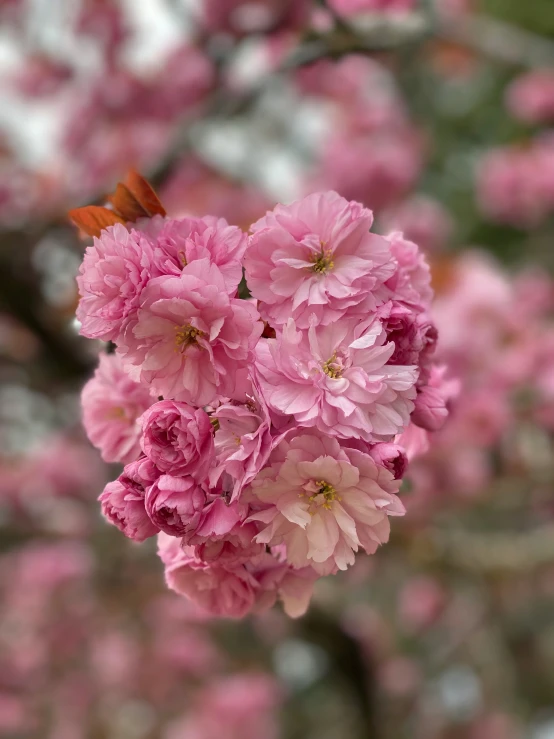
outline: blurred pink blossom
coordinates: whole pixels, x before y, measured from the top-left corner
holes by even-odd
[[[422,195],[415,195],[382,216],[386,227],[402,232],[407,240],[414,242],[422,249],[429,252],[438,252],[445,247],[452,233],[454,225],[451,217],[439,202],[429,197]]]
[[[202,0],[202,19],[209,32],[228,32],[239,36],[244,34],[255,33],[269,33],[290,28],[300,28],[307,20],[309,16],[310,4],[305,0]]]
[[[101,451],[103,459],[108,462],[118,462],[125,464],[134,460],[140,455],[140,425],[137,420],[153,401],[148,389],[134,382],[124,371],[119,357],[115,355],[101,354],[98,367],[93,378],[84,386],[81,397],[83,425],[91,442]]]
[[[507,106],[514,116],[528,123],[554,123],[554,71],[550,69],[537,69],[516,78],[507,91]]]
[[[416,0],[330,0],[329,5],[338,15],[351,16],[366,13],[402,13],[412,10],[416,5]]]

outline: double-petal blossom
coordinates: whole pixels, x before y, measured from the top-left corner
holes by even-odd
[[[308,332],[298,331],[293,320],[289,320],[279,337],[259,342],[256,352],[256,371],[261,389],[270,409],[284,416],[293,416],[296,423],[303,427],[314,427],[332,436],[360,438],[370,442],[391,440],[407,426],[416,394],[415,386],[419,369],[414,365],[408,366],[387,364],[395,349],[394,342],[386,342],[386,334],[380,322],[371,318],[361,322],[355,319],[318,327],[313,322]]]
[[[321,575],[343,570],[354,562],[355,553],[360,547],[372,554],[389,536],[389,515],[403,515],[404,507],[396,495],[399,485],[389,470],[375,462],[369,455],[354,449],[342,448],[335,439],[315,433],[299,433],[288,440],[283,440],[270,459],[270,463],[251,484],[251,493],[258,503],[260,510],[254,512],[248,520],[260,523],[261,529],[255,541],[271,546],[285,544],[287,561],[296,568],[311,566]]]
[[[253,296],[257,299],[260,315],[274,327],[283,326],[291,316],[299,327],[307,328],[313,314],[319,323],[328,324],[349,315],[367,315],[385,300],[387,292],[382,284],[395,273],[396,266],[388,240],[370,232],[373,216],[371,211],[354,202],[349,202],[334,192],[313,194],[288,206],[280,205],[252,226],[252,234],[244,260],[246,280]]]
[[[142,302],[135,321],[128,326],[118,348],[129,374],[136,380],[144,383],[165,398],[183,401],[200,407],[213,401],[220,395],[231,397],[241,393],[253,355],[253,351],[263,327],[255,307],[251,302],[230,298],[221,271],[207,259],[199,259],[186,266],[179,277],[164,276],[151,280],[144,292]]]

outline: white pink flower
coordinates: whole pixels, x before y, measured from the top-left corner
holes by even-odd
[[[370,442],[390,440],[408,424],[416,394],[415,385],[418,375],[418,366],[389,365],[388,361],[394,352],[394,342],[386,343],[386,334],[380,322],[374,319],[342,321],[323,327],[311,326],[308,332],[297,331],[291,318],[278,338],[261,341],[257,348],[256,370],[262,392],[270,408],[286,416],[293,416],[298,425],[304,427],[313,426],[332,436],[361,438]]]
[[[213,428],[208,415],[203,409],[196,409],[187,404],[168,400],[154,403],[140,419],[142,430],[140,445],[145,455],[152,460],[160,471],[176,476],[191,476],[200,481],[205,480],[214,461]]]
[[[151,404],[153,400],[147,388],[133,381],[124,371],[119,357],[115,355],[101,354],[98,367],[93,377],[83,388],[81,400],[83,425],[90,440],[101,452],[103,459],[107,462],[118,462],[125,464],[136,459],[140,453],[140,426],[137,420]]]
[[[336,440],[316,433],[299,433],[289,440],[284,440],[273,453],[269,464],[251,484],[251,493],[260,502],[260,510],[252,513],[249,520],[259,522],[261,529],[255,541],[272,546],[282,544],[286,546],[286,560],[296,568],[311,566],[320,574],[328,574],[353,564],[355,553],[360,547],[373,554],[378,545],[387,541],[389,534],[388,515],[403,515],[404,507],[395,494],[399,485],[388,470],[376,463],[369,455],[354,449],[342,448]]]
[[[382,284],[394,274],[395,266],[389,243],[380,236],[370,233],[373,217],[371,211],[354,202],[349,202],[334,192],[313,194],[288,206],[280,205],[252,226],[252,234],[244,260],[246,279],[252,295],[259,301],[258,307],[262,317],[275,327],[284,325],[291,316],[301,328],[307,328],[313,314],[319,323],[328,324],[346,315],[366,315],[386,299]]]
[[[85,254],[77,281],[81,298],[77,310],[77,317],[81,324],[80,333],[89,338],[116,341],[125,327],[127,320],[137,311],[142,291],[151,276],[153,251],[151,242],[147,236],[139,231],[129,230],[121,224],[117,224],[104,230],[100,238],[95,238],[92,246],[86,249]]]
[[[199,259],[186,266],[179,277],[160,277],[152,280],[144,291],[140,309],[134,322],[128,326],[118,348],[127,369],[136,380],[144,383],[165,398],[178,400],[202,407],[221,395],[232,397],[237,393],[253,357],[253,351],[263,327],[255,307],[251,302],[230,298],[221,271],[207,259]]]

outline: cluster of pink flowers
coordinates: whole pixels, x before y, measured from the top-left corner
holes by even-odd
[[[481,210],[489,219],[524,229],[536,227],[544,222],[554,210],[554,135],[550,127],[522,142],[492,149],[486,152],[478,163],[476,183],[477,200]],[[552,124],[554,120],[554,73],[548,69],[537,69],[515,79],[506,91],[506,104],[509,112],[516,118],[528,124]]]
[[[149,735],[167,739],[210,739],[222,735],[227,739],[277,736],[276,712],[285,692],[282,686],[254,662],[241,672],[219,645],[205,620],[184,600],[173,598],[163,590],[143,554],[129,548],[119,552],[118,561],[127,574],[143,577],[139,591],[117,585],[117,597],[102,573],[112,573],[114,551],[110,551],[110,536],[95,547],[91,539],[80,537],[28,541],[0,554],[0,649],[2,656],[2,680],[0,686],[0,732],[1,736],[85,739],[91,735],[92,726],[104,736],[121,736],[121,724],[147,726]]]
[[[429,317],[431,291],[429,269],[417,246],[396,231],[384,237],[371,232],[372,212],[331,192],[315,193],[288,206],[279,205],[252,226],[248,238],[240,229],[214,217],[173,219],[160,217],[107,227],[86,251],[78,280],[81,297],[78,312],[82,335],[115,343],[116,353],[103,355],[96,374],[83,391],[84,422],[89,436],[107,460],[125,463],[123,472],[100,496],[104,516],[129,537],[139,542],[157,534],[168,585],[212,615],[239,617],[268,608],[279,598],[290,616],[304,613],[316,578],[348,568],[360,548],[371,554],[389,537],[389,516],[402,515],[405,509],[397,495],[407,460],[396,440],[411,421],[428,430],[438,429],[445,419],[448,384],[433,358],[438,332]]]
[[[554,358],[554,287],[550,277],[537,270],[512,276],[491,258],[482,253],[468,251],[447,265],[445,278],[434,304],[434,316],[442,336],[439,356],[460,381],[464,391],[452,404],[449,423],[433,437],[432,449],[428,449],[426,431],[410,428],[402,438],[411,457],[428,450],[410,466],[410,478],[414,488],[410,501],[410,514],[424,516],[441,501],[471,501],[487,492],[493,482],[505,473],[513,480],[521,470],[530,476],[540,465],[540,439],[549,438],[554,428],[554,384],[552,370]],[[530,457],[525,451],[529,443]]]
[[[193,36],[177,45],[159,46],[158,59],[138,68],[127,60],[143,48],[144,40],[137,26],[136,12],[122,2],[83,0],[66,21],[66,31],[71,40],[72,51],[61,56],[47,51],[29,53],[23,30],[33,13],[20,2],[20,17],[13,19],[13,38],[20,62],[4,75],[4,89],[24,115],[37,116],[44,106],[55,113],[55,143],[44,149],[45,155],[30,157],[31,166],[10,143],[10,126],[3,126],[0,137],[0,221],[14,227],[26,218],[51,217],[63,212],[69,204],[97,197],[126,169],[133,166],[149,169],[156,166],[167,153],[184,118],[193,119],[203,112],[215,80],[214,66],[209,56]],[[82,66],[81,46],[94,55],[94,64]],[[55,34],[60,24],[52,17],[53,30]]]

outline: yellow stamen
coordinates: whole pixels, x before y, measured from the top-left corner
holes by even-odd
[[[324,274],[330,271],[334,268],[333,255],[332,250],[325,249],[325,243],[321,241],[321,248],[320,253],[316,255],[312,255],[311,260],[313,262],[312,271],[320,274]]]
[[[106,418],[113,420],[122,419],[126,417],[125,409],[121,407],[113,407],[106,413]]]
[[[336,500],[341,501],[341,499],[338,495],[334,487],[322,479],[321,481],[315,481],[315,485],[318,486],[317,492],[310,496],[309,499],[310,503],[314,504],[318,503],[327,510],[331,510],[332,506],[331,504]],[[323,501],[318,497],[322,495]]]
[[[337,359],[336,352],[332,356],[332,357],[322,364],[322,368],[324,373],[328,375],[332,379],[339,379],[342,375],[342,368],[336,364]]]
[[[198,344],[197,338],[205,336],[205,333],[189,324],[181,326],[175,326],[176,334],[175,340],[176,346],[175,351],[184,350],[189,346]]]

